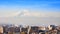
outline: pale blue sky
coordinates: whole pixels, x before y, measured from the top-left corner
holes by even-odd
[[[18,9],[16,10],[25,9],[37,10],[41,11],[42,10],[46,10],[56,12],[54,11],[60,12],[60,0],[0,0],[0,11],[2,7],[2,10],[5,10],[3,9],[8,10],[6,9],[11,10],[15,10]]]

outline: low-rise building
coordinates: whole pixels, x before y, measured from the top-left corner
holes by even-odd
[[[28,34],[38,34],[38,28],[40,27],[36,26],[31,26],[30,33]]]

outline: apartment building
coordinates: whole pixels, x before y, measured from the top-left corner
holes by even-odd
[[[0,34],[3,34],[3,28],[4,27],[0,26]]]

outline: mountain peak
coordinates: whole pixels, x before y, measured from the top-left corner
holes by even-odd
[[[20,12],[18,12],[18,16],[30,16],[30,12],[28,10],[24,10]]]

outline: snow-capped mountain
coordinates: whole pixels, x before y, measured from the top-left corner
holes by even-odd
[[[40,16],[40,13],[34,12],[30,12],[27,10],[23,10],[25,11],[17,12],[17,16]]]

